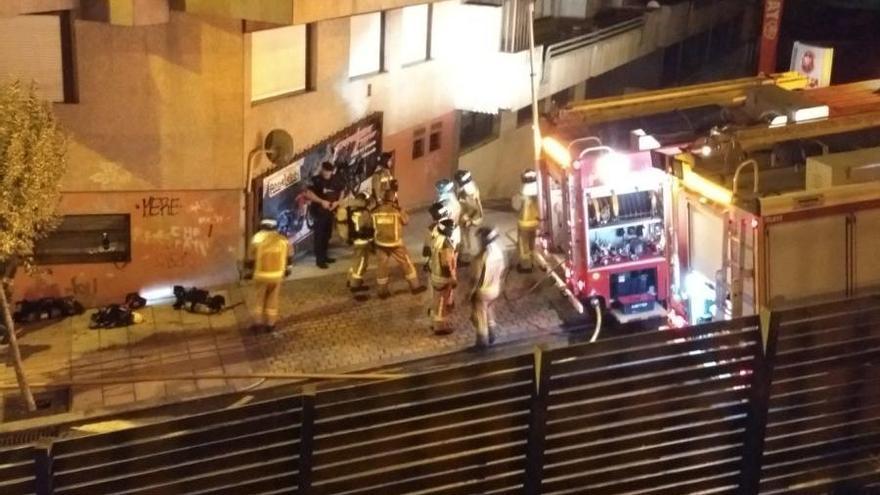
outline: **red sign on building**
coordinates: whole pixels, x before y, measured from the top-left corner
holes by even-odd
[[[784,5],[784,0],[765,0],[764,5],[763,24],[759,57],[759,71],[768,74],[772,73],[776,71],[777,50],[779,33]]]

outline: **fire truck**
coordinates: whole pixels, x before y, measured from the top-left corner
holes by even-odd
[[[789,73],[593,101],[570,106],[554,126],[545,126],[541,174],[542,234],[539,250],[543,262],[579,310],[594,300],[619,321],[664,317],[678,325],[728,318],[823,299],[854,296],[880,286],[880,270],[869,253],[880,247],[880,177],[878,156],[880,117],[880,80],[803,93],[804,81]],[[687,125],[675,127],[663,116],[682,115]]]

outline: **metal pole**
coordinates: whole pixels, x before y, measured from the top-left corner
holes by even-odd
[[[539,202],[539,212],[540,224],[539,233],[546,232],[544,223],[546,216],[546,196],[544,180],[541,173],[541,148],[542,138],[540,128],[538,105],[538,87],[535,57],[536,50],[534,32],[535,0],[530,0],[528,10],[528,27],[529,49],[531,93],[533,144],[534,161],[533,166],[538,179]]]

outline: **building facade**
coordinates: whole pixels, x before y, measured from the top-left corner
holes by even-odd
[[[523,44],[523,0],[487,2],[396,0],[369,1],[279,0],[220,2],[209,0],[11,0],[0,5],[0,77],[35,81],[69,134],[69,171],[63,180],[62,227],[38,249],[39,270],[18,279],[19,297],[74,295],[87,305],[104,304],[134,290],[153,297],[167,296],[172,285],[208,286],[237,280],[245,246],[247,179],[273,167],[259,148],[272,129],[283,129],[293,137],[295,151],[304,149],[373,112],[383,112],[383,149],[394,152],[402,205],[413,208],[430,204],[434,183],[459,167],[472,169],[487,197],[505,197],[515,190],[517,173],[531,163],[528,51]],[[537,51],[541,96],[545,106],[588,94],[589,81],[665,49],[732,19],[740,19],[746,3],[732,0],[670,2],[656,11],[627,7],[623,21],[610,20],[610,32],[594,23],[601,7],[614,1],[544,0],[537,7],[550,34]],[[600,36],[586,37],[573,27],[579,22]]]

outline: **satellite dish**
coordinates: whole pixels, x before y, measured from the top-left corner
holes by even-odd
[[[274,129],[267,134],[264,144],[264,148],[267,158],[274,164],[278,166],[287,165],[291,160],[293,156],[293,139],[289,133],[281,129]]]

